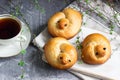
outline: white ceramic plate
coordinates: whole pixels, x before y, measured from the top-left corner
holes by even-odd
[[[12,43],[8,45],[0,45],[0,57],[7,57],[14,56],[18,54],[19,54],[22,49],[26,49],[28,46],[30,42],[31,38],[31,34],[29,29],[26,25],[25,23],[21,22],[22,24],[22,35],[23,35],[28,39],[25,41],[21,42],[21,46],[20,47],[20,42],[17,41],[17,42]]]

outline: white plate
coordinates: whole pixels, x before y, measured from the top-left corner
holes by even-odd
[[[26,25],[25,23],[21,22],[22,24],[22,33],[21,34],[25,36],[27,39],[26,41],[22,42],[21,41],[21,45],[20,47],[20,42],[17,41],[17,42],[12,43],[8,45],[0,45],[0,57],[9,57],[14,56],[18,54],[19,54],[22,49],[26,49],[28,46],[30,42],[31,38],[31,34],[29,29]]]
[[[116,33],[114,31],[112,35],[109,34],[109,29],[105,26],[91,17],[87,15],[84,15],[83,20],[84,21],[86,21],[86,25],[82,25],[82,31],[79,33],[73,38],[68,41],[73,44],[75,47],[75,44],[77,36],[80,36],[80,41],[81,41],[88,35],[92,33],[100,33],[107,37],[110,40],[112,49],[112,54],[110,59],[105,63],[101,65],[94,65],[84,64],[86,63],[79,64],[79,59],[78,61],[74,66],[69,69],[72,70],[80,72],[80,73],[88,75],[102,79],[108,80],[109,79],[113,79],[120,80],[120,68],[119,70],[120,66],[120,36]],[[33,41],[33,42],[39,49],[43,51],[43,47],[44,45],[49,39],[51,37],[46,28],[45,30],[36,37]]]

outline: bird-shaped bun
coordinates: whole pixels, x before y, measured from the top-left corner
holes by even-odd
[[[56,38],[51,38],[45,45],[44,47],[45,57],[48,63],[55,68],[60,69],[67,69],[71,67],[72,66],[74,65],[77,60],[77,52],[73,45],[71,44],[65,39],[61,37],[54,37]]]
[[[81,57],[83,61],[89,64],[102,64],[106,62],[110,57],[111,53],[111,49],[109,40],[104,36],[101,34],[97,33],[93,33],[93,34],[88,35],[84,40],[82,43],[82,53]]]
[[[75,36],[80,30],[82,22],[82,14],[76,10],[75,10],[71,8],[67,8],[63,10],[63,11],[55,13],[53,16],[51,16],[48,22],[48,30],[50,34],[54,37],[62,37],[68,39],[69,39]]]

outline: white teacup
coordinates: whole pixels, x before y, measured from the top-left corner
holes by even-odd
[[[20,41],[26,41],[27,39],[24,35],[20,34],[22,33],[22,25],[21,21],[17,18],[11,15],[7,14],[2,14],[4,15],[0,15],[0,45],[8,45],[16,42],[17,40],[17,42]]]

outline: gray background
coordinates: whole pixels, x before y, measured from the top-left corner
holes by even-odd
[[[29,24],[30,27],[33,34],[37,35],[47,26],[47,22],[50,16],[54,14],[54,13],[63,9],[64,8],[74,0],[51,0],[49,3],[49,0],[38,0],[39,2],[40,8],[44,8],[45,12],[44,13],[40,10],[36,8],[35,7],[35,0],[0,0],[0,14],[9,13],[15,13],[15,8],[16,6],[20,6],[20,10],[24,16],[24,17]],[[32,41],[27,49],[27,53],[24,55],[24,59],[26,63],[24,67],[25,73],[25,78],[22,80],[79,80],[78,78],[67,71],[65,70],[58,70],[53,68],[44,62],[42,61],[41,56],[42,54],[39,49],[32,44]],[[13,57],[7,58],[0,58],[0,80],[20,80],[21,71],[22,71],[20,66],[18,66],[18,63],[21,59],[22,55],[20,54],[18,55]],[[32,34],[32,37],[31,42],[34,37]],[[21,16],[17,16],[21,19],[22,21]]]
[[[34,6],[36,5],[35,2],[37,0],[0,0],[0,14],[10,13],[14,13],[16,12],[15,8],[19,6],[20,7],[20,11],[23,15],[25,20],[22,19],[21,16],[17,15],[18,19],[19,17],[24,23],[26,19],[27,24],[28,23],[32,33],[32,38],[30,43],[27,49],[27,53],[23,56],[24,59],[26,64],[25,65],[23,68],[25,71],[25,78],[22,80],[80,80],[78,77],[72,74],[65,70],[58,70],[53,68],[44,62],[42,60],[42,52],[36,47],[32,44],[32,40],[34,39],[35,35],[37,36],[42,30],[46,28],[48,19],[50,18],[50,16],[54,14],[54,13],[63,9],[67,6],[72,2],[76,0],[38,0],[39,2],[39,9],[38,9]],[[20,53],[19,55],[7,58],[0,58],[0,80],[20,80],[20,77],[22,69],[19,65],[18,67],[18,62],[21,60],[22,56]],[[120,7],[120,5],[117,3],[119,5],[116,9]],[[42,10],[42,9],[45,11],[44,13]],[[120,9],[119,10],[120,12]]]

